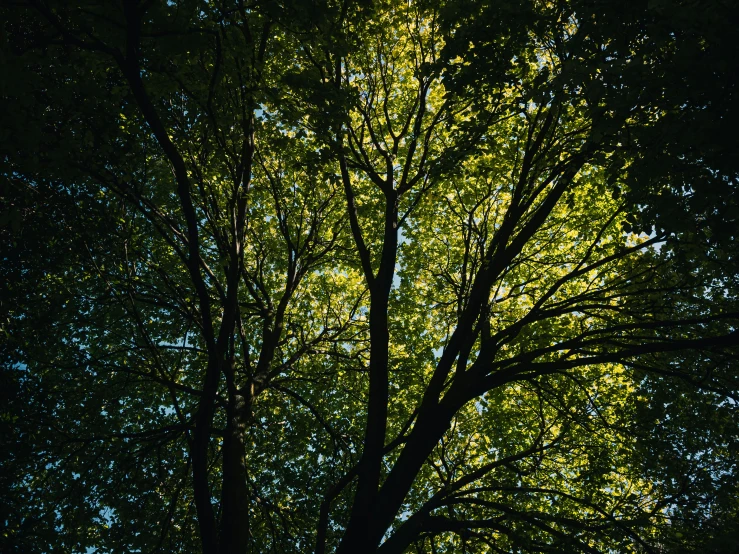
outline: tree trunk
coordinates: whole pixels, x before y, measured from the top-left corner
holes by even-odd
[[[231,397],[229,406],[228,423],[222,450],[223,458],[223,473],[220,533],[219,549],[221,554],[246,554],[250,540],[249,513],[251,496],[248,488],[245,458],[245,433],[250,413],[250,402],[242,394],[236,394]]]

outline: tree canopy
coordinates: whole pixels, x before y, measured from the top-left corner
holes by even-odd
[[[739,10],[726,1],[498,0],[190,0],[101,2],[38,0],[2,3],[0,162],[1,303],[3,552],[149,552],[260,553],[735,552],[739,544],[738,218],[739,45],[733,36]]]

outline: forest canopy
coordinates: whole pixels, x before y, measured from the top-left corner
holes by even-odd
[[[338,553],[735,553],[739,547],[739,303],[738,222],[739,6],[724,0],[340,0],[7,1],[0,6],[0,301],[2,552]]]

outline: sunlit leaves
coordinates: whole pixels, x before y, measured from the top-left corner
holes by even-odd
[[[2,206],[3,350],[11,408],[0,413],[10,444],[8,537],[25,550],[195,552],[204,533],[193,486],[196,421],[208,405],[208,375],[215,383],[204,445],[207,509],[221,522],[228,490],[243,487],[250,551],[307,552],[324,536],[326,552],[337,548],[348,531],[358,476],[366,467],[373,316],[388,313],[381,371],[387,371],[387,424],[377,460],[380,483],[406,483],[402,498],[367,516],[382,552],[632,551],[692,548],[691,529],[706,531],[708,544],[731,543],[733,530],[721,526],[736,515],[736,354],[727,346],[736,326],[737,300],[730,231],[715,220],[732,221],[732,197],[719,204],[717,193],[735,189],[722,147],[705,138],[713,126],[697,117],[707,86],[689,80],[686,95],[646,79],[652,70],[671,79],[697,55],[690,5],[671,16],[659,5],[626,9],[611,3],[551,2],[262,3],[252,6],[185,1],[147,4],[135,27],[116,9],[95,5],[9,8],[3,69],[21,76],[0,90],[11,110],[3,116]],[[243,472],[228,481],[224,454],[233,435],[244,441]],[[701,122],[699,144],[686,139],[683,116]],[[663,25],[688,33],[690,40],[678,44]],[[142,82],[152,108],[147,112],[132,74]],[[662,224],[670,214],[687,212],[699,217]],[[380,488],[380,502],[394,493]]]

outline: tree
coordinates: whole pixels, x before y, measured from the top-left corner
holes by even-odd
[[[730,543],[737,511],[736,327],[738,310],[733,228],[722,223],[736,217],[736,165],[710,134],[716,101],[736,94],[732,82],[715,89],[685,76],[686,52],[719,52],[724,42],[710,42],[694,5],[621,7],[609,2],[254,3],[185,1],[81,3],[25,2],[4,7],[3,73],[18,76],[3,85],[3,184],[4,376],[7,509],[4,536],[8,551],[411,552],[663,551]],[[700,140],[668,133],[684,124],[701,129]],[[735,11],[717,3],[726,14],[715,36],[724,37]]]

